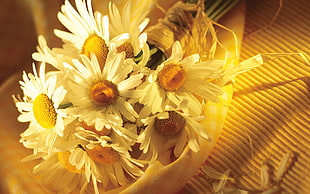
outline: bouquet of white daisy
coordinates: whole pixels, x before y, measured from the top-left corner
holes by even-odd
[[[257,57],[236,66],[225,56],[220,60],[214,58],[218,45],[223,47],[216,37],[215,23],[202,12],[204,3],[190,4],[180,2],[155,26],[147,27],[150,20],[146,11],[138,17],[131,17],[132,9],[132,2],[128,1],[120,11],[113,2],[109,4],[109,12],[105,15],[98,11],[93,11],[91,0],[75,0],[75,7],[67,0],[57,15],[59,20],[69,31],[55,30],[55,34],[64,41],[62,48],[49,48],[44,37],[39,35],[37,51],[33,55],[33,59],[39,62],[39,67],[33,66],[33,73],[23,73],[23,79],[20,83],[24,96],[13,96],[20,114],[18,118],[19,122],[29,122],[29,126],[21,135],[20,141],[25,147],[33,150],[33,154],[24,160],[40,159],[40,163],[34,167],[34,173],[40,175],[44,184],[53,191],[66,193],[78,190],[82,192],[90,190],[97,193],[128,184],[145,177],[151,166],[156,167],[158,160],[162,164],[168,164],[191,153],[202,153],[204,142],[213,141],[208,124],[214,125],[214,121],[207,119],[210,106],[225,106],[225,102],[230,100],[230,94],[223,87],[233,79],[235,75],[261,63],[261,58]],[[47,71],[45,66],[50,66],[55,69]],[[224,116],[218,120],[225,120]]]

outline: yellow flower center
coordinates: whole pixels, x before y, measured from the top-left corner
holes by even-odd
[[[158,81],[159,81],[159,85],[166,90],[171,91],[175,91],[177,90],[183,85],[186,78],[186,71],[180,65],[170,64],[171,65],[167,65],[159,72]]]
[[[109,129],[105,127],[100,131],[96,130],[94,126],[90,126],[88,125],[84,122],[81,123],[83,124],[81,124],[84,129],[90,131],[91,131],[99,135],[100,136],[106,136],[110,134],[112,130],[111,128]]]
[[[84,168],[81,168],[80,170],[76,168],[77,167],[73,165],[69,162],[69,158],[71,154],[71,152],[67,151],[63,152],[58,152],[58,159],[60,163],[61,163],[64,168],[73,173],[82,173],[84,170]]]
[[[104,147],[100,145],[99,145],[92,149],[88,149],[87,152],[90,158],[97,163],[105,165],[108,164],[112,164],[118,161],[120,157],[119,155],[113,148],[109,147]]]
[[[95,34],[90,36],[86,39],[82,48],[82,54],[86,55],[86,56],[90,57],[90,53],[94,53],[95,54],[100,65],[101,66],[103,67],[105,64],[108,52],[108,48],[106,44],[104,39],[103,39],[97,35],[96,36]]]
[[[90,89],[90,94],[91,98],[95,104],[102,106],[106,106],[112,104],[117,99],[118,95],[118,91],[116,86],[112,83],[106,80],[101,80],[92,85]]]
[[[173,111],[169,111],[169,118],[165,119],[161,119],[155,118],[154,127],[157,132],[165,136],[172,136],[177,134],[182,130],[184,129],[185,125],[185,120],[182,116],[177,113]]]
[[[53,128],[56,124],[57,115],[56,111],[54,107],[54,104],[50,98],[45,94],[39,94],[35,99],[33,103],[33,110],[34,116],[37,122],[44,128],[48,129]]]
[[[127,42],[125,42],[125,43],[121,45],[118,47],[117,46],[117,51],[118,53],[123,52],[127,53],[126,54],[126,58],[134,58],[134,52],[133,48],[131,44]]]

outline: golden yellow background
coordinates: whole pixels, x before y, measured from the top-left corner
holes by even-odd
[[[235,182],[228,184],[243,189],[258,191],[260,184],[260,169],[262,164],[267,163],[269,174],[272,179],[282,157],[288,152],[292,153],[288,168],[281,182],[282,193],[296,193],[303,194],[310,193],[310,108],[310,67],[300,55],[288,55],[270,60],[263,65],[246,73],[239,75],[236,80],[232,104],[229,110],[227,119],[219,139],[206,164],[221,172],[230,169]],[[5,119],[1,119],[0,140],[0,172],[1,176],[0,193],[17,193],[23,190],[33,193],[40,193],[45,192],[39,185],[36,179],[26,179],[31,176],[31,163],[20,163],[20,159],[29,153],[18,141],[20,132],[27,126],[16,122],[17,112],[11,99],[11,94],[21,93],[10,86],[18,84],[15,78],[8,79],[9,76],[25,68],[29,69],[31,62],[31,53],[35,50],[36,42],[36,28],[42,33],[52,33],[36,26],[37,22],[32,20],[32,13],[49,15],[50,20],[41,21],[41,25],[51,28],[58,25],[55,12],[63,1],[53,1],[53,7],[44,7],[42,12],[35,9],[33,5],[39,6],[43,4],[26,4],[23,0],[18,1],[2,0],[0,4],[0,81],[2,82],[0,100],[0,118],[14,118],[14,122]],[[241,51],[241,61],[261,53],[291,53],[304,52],[310,56],[310,3],[306,0],[247,0],[246,18]],[[182,190],[183,193],[211,192],[212,185],[207,177],[199,171]],[[53,36],[50,36],[48,42],[53,42]],[[34,0],[33,3],[41,1]],[[20,79],[20,72],[17,79]]]

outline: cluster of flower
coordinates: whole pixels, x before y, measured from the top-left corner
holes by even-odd
[[[66,0],[57,16],[59,20],[69,31],[55,30],[55,34],[64,41],[62,48],[49,48],[43,36],[39,37],[38,52],[33,53],[33,59],[40,62],[38,72],[33,64],[33,73],[23,74],[23,81],[20,81],[23,97],[14,97],[18,109],[21,114],[17,119],[21,122],[30,122],[29,126],[21,135],[21,142],[27,148],[33,149],[33,154],[27,159],[44,159],[34,168],[34,172],[41,175],[45,184],[51,186],[53,190],[69,192],[77,188],[84,191],[90,183],[98,194],[98,184],[104,187],[123,185],[143,175],[145,169],[149,163],[155,160],[168,149],[172,150],[174,157],[179,157],[186,147],[197,153],[200,148],[199,144],[202,139],[209,140],[210,136],[205,128],[201,123],[205,118],[203,113],[205,104],[209,101],[219,102],[218,96],[222,94],[222,89],[214,81],[222,76],[220,70],[224,64],[223,60],[202,61],[199,54],[184,56],[181,44],[177,41],[173,44],[170,56],[166,56],[157,66],[150,68],[149,64],[153,51],[149,46],[145,30],[150,20],[143,15],[138,18],[130,17],[131,9],[130,0],[124,7],[121,13],[114,4],[109,3],[109,13],[104,15],[97,11],[93,13],[91,1],[75,0],[76,9]],[[46,64],[52,65],[56,70],[45,72]]]

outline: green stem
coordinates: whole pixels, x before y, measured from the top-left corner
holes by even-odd
[[[73,105],[70,101],[69,103],[64,104],[60,104],[59,107],[59,109],[64,109],[68,108]]]
[[[204,3],[205,10],[206,16],[215,21],[217,21],[225,14],[233,8],[238,4],[240,0],[205,0]],[[195,4],[196,4],[200,1],[196,0],[185,0],[186,3]]]

